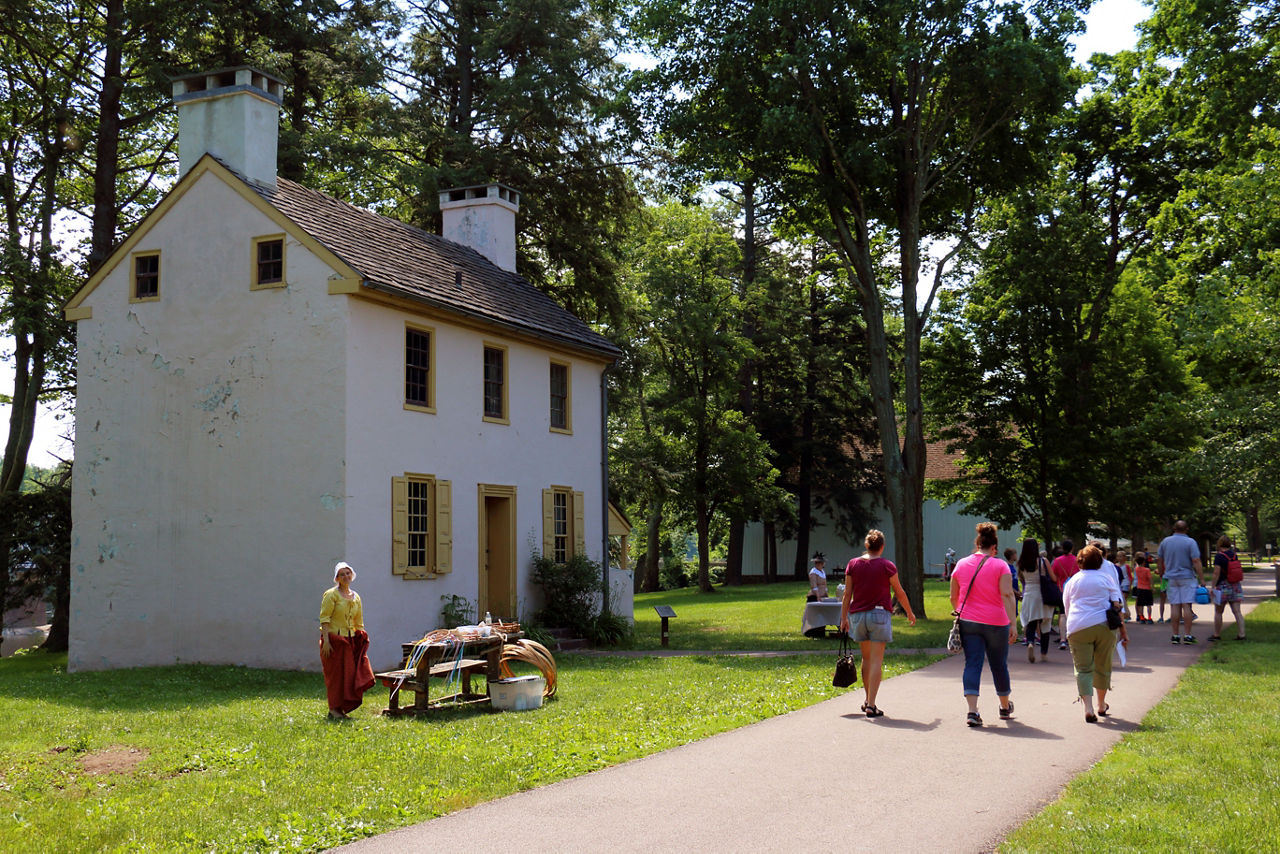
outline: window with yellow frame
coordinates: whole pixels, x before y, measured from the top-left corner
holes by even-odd
[[[393,574],[411,581],[434,578],[451,572],[451,481],[438,479],[431,475],[407,473],[392,479],[392,540]]]
[[[283,288],[287,286],[285,275],[286,268],[285,261],[286,240],[283,234],[255,237],[252,242],[251,289]]]
[[[584,494],[566,486],[553,486],[543,490],[543,555],[558,563],[566,562],[575,555],[585,553]]]

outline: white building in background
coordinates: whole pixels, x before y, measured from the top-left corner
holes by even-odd
[[[376,668],[396,662],[400,644],[438,626],[443,597],[459,596],[504,619],[529,614],[541,603],[527,576],[533,551],[564,557],[581,551],[603,563],[606,534],[602,377],[620,351],[515,273],[516,192],[499,184],[440,193],[447,240],[276,177],[276,150],[281,81],[248,67],[179,77],[173,85],[180,123],[180,181],[66,305],[66,316],[77,323],[78,357],[70,666],[77,670],[193,662],[318,669],[317,613],[337,560],[356,567]],[[617,577],[610,586],[616,612],[631,616],[631,581]]]
[[[973,552],[976,524],[987,520],[983,517],[966,515],[959,504],[944,505],[934,499],[925,499],[923,506],[923,550],[925,577],[942,577],[944,556],[948,548],[954,548],[958,560]],[[850,538],[841,537],[830,517],[816,506],[813,514],[818,525],[810,533],[808,552],[822,551],[825,555],[828,574],[842,575],[849,560],[863,554],[862,532]],[[926,447],[925,481],[951,480],[958,476],[955,464],[961,455],[947,453],[944,442],[933,442]],[[748,525],[744,540],[743,572],[745,577],[763,576],[765,545],[763,526],[759,522]],[[895,553],[894,524],[888,508],[878,496],[866,493],[865,505],[879,520],[875,526],[885,534],[886,545],[884,556],[902,567]],[[778,571],[781,579],[793,576],[797,541],[780,539],[777,544]],[[1007,547],[1019,548],[1022,531],[1021,527],[1011,531],[999,530],[1001,551]]]

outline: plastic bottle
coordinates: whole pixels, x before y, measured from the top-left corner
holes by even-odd
[[[486,612],[484,620],[484,625],[492,625],[493,620],[492,619],[490,612]]]

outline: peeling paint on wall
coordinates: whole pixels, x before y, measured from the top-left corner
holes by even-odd
[[[195,392],[200,399],[196,403],[197,407],[207,412],[213,412],[222,407],[231,396],[234,381],[224,382],[218,377],[211,383]]]
[[[320,503],[325,510],[333,511],[344,507],[345,501],[343,497],[326,493],[320,496]]]
[[[115,559],[118,553],[118,543],[117,538],[114,534],[110,534],[106,542],[100,542],[98,545],[99,554],[98,561],[100,564],[104,563],[109,559]]]

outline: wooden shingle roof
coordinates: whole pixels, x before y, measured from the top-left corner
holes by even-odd
[[[362,276],[362,286],[389,293],[498,326],[587,351],[612,361],[622,354],[618,348],[519,275],[502,269],[474,250],[402,222],[357,207],[282,178],[271,188],[249,181],[245,182],[260,196]]]

